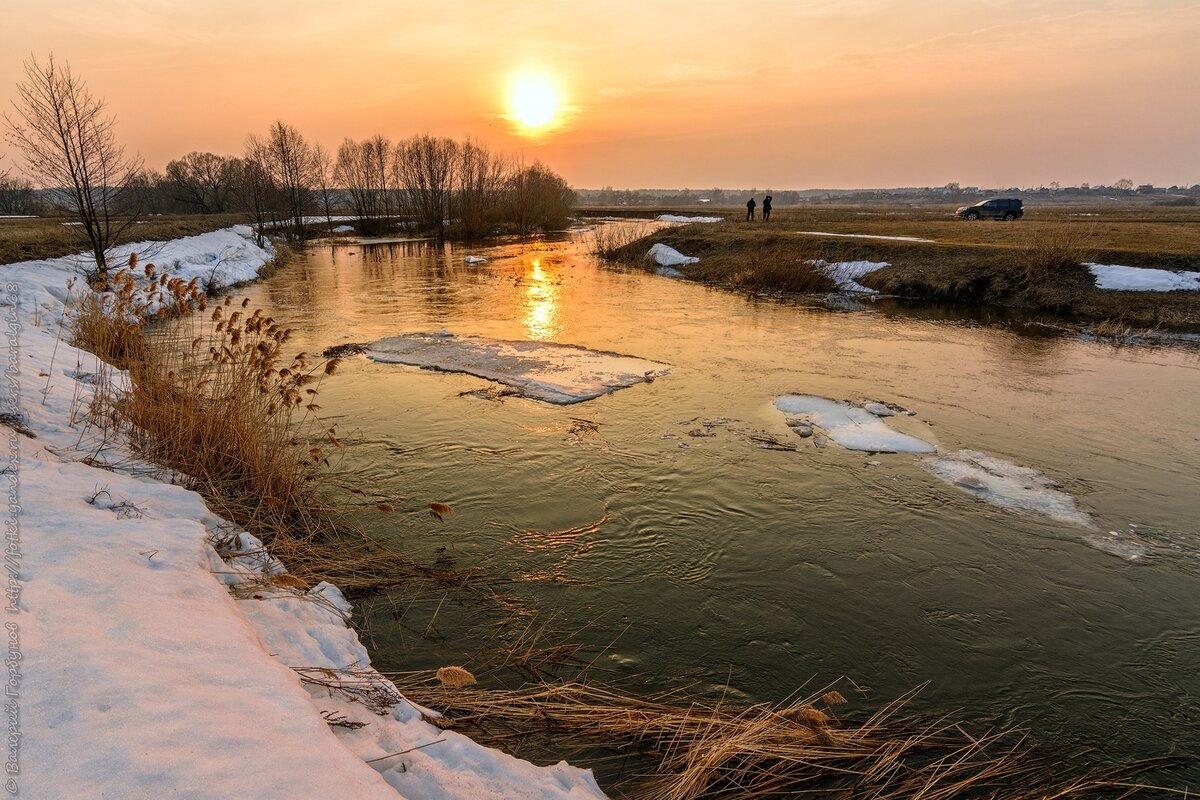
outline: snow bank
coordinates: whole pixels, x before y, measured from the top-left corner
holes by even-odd
[[[334,233],[351,233],[355,230],[353,226],[349,225],[340,225],[333,228],[332,231]]]
[[[633,357],[558,343],[501,340],[475,336],[459,337],[443,332],[439,334],[419,333],[386,338],[367,346],[365,354],[374,361],[403,364],[441,371],[466,373],[514,387],[524,396],[557,404],[571,404],[592,399],[669,373],[669,365]]]
[[[923,453],[934,452],[936,448],[928,442],[893,430],[881,419],[865,409],[847,403],[813,395],[783,395],[775,399],[775,407],[783,413],[800,417],[821,428],[830,439],[846,449],[873,452],[902,452]]]
[[[674,223],[717,223],[725,221],[723,217],[709,216],[687,216],[668,214],[662,214],[657,217],[658,221]]]
[[[1073,497],[1059,490],[1060,486],[1035,469],[1024,467],[977,451],[963,450],[955,453],[923,459],[920,463],[931,473],[961,490],[999,507],[1037,513],[1054,519],[1088,528],[1096,527],[1090,516],[1078,508]]]
[[[71,421],[95,389],[96,375],[111,368],[63,341],[58,330],[67,281],[89,262],[81,256],[6,265],[3,269],[8,290],[0,299],[10,346],[3,413],[10,414],[7,483],[20,499],[19,530],[10,529],[6,562],[12,606],[5,615],[10,649],[22,658],[8,685],[19,696],[20,732],[15,791],[26,797],[215,798],[243,797],[398,798],[585,800],[604,797],[589,773],[561,764],[541,769],[429,724],[371,667],[365,650],[345,621],[350,606],[334,587],[284,588],[271,579],[285,568],[263,552],[260,542],[211,513],[197,494],[150,477],[89,466],[82,459],[108,453],[115,463],[137,464],[118,442],[99,443]],[[124,260],[130,249],[181,277],[203,274],[215,287],[252,278],[273,254],[254,245],[247,230],[228,230],[163,244],[143,243],[120,249],[113,261]],[[363,702],[364,687],[379,702]]]
[[[868,239],[927,243],[934,243],[935,240],[917,237],[879,235],[839,233],[812,231],[797,231],[796,233],[802,235]]]
[[[652,258],[658,265],[665,267],[676,267],[682,265],[698,263],[700,259],[697,257],[686,256],[674,249],[662,243],[657,243],[651,247],[648,253],[648,257]]]
[[[822,260],[812,260],[807,263],[819,268],[836,283],[840,291],[877,295],[877,291],[857,283],[857,279],[876,270],[889,266],[889,262],[856,261],[850,262],[836,262],[832,263]]]
[[[1200,291],[1200,272],[1188,272],[1091,263],[1085,264],[1096,279],[1097,288],[1118,291],[1150,291],[1163,292],[1188,290],[1193,291]]]

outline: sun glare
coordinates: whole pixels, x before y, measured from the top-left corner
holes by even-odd
[[[554,126],[558,122],[561,105],[558,89],[550,78],[544,75],[528,74],[517,77],[511,87],[509,97],[509,117],[517,126],[520,132],[527,134],[535,134]]]

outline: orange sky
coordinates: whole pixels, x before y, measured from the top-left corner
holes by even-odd
[[[417,132],[480,137],[500,149],[544,160],[578,187],[865,187],[959,183],[989,186],[1108,183],[1124,177],[1160,185],[1200,183],[1200,3],[1195,0],[962,0],[755,0],[585,0],[554,2],[327,0],[5,0],[0,13],[0,107],[7,108],[25,56],[52,53],[68,62],[117,113],[122,137],[155,168],[190,150],[239,153],[247,133],[261,132],[278,117],[334,149],[342,138],[383,133],[397,139]],[[520,70],[544,71],[559,85],[570,112],[561,126],[536,140],[516,136],[504,114],[507,83]]]

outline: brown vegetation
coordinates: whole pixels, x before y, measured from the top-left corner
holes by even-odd
[[[612,776],[621,796],[655,800],[697,800],[701,798],[759,798],[793,796],[881,798],[887,800],[946,800],[950,798],[985,797],[994,800],[1046,800],[1058,797],[1121,797],[1133,795],[1139,786],[1110,777],[1057,768],[1039,760],[1018,731],[989,731],[974,736],[951,718],[925,719],[903,716],[908,697],[889,704],[867,717],[843,712],[844,695],[830,688],[784,705],[742,705],[722,699],[707,700],[676,691],[636,696],[597,684],[574,682],[537,683],[513,691],[440,680],[440,674],[413,673],[390,676],[406,698],[444,714],[427,720],[437,726],[466,732],[483,742],[519,752],[549,740],[557,746],[553,758],[562,757],[563,742],[571,742],[580,764],[604,750],[623,763],[632,758],[635,773]]]
[[[663,228],[640,241],[617,248],[606,256],[628,264],[643,264],[642,258],[652,244],[660,241],[702,261],[680,269],[689,278],[758,291],[825,291],[819,285],[806,289],[791,266],[812,260],[888,262],[889,266],[864,276],[860,282],[885,294],[920,299],[1024,307],[1092,320],[1111,319],[1134,327],[1200,331],[1200,296],[1192,292],[1111,292],[1096,289],[1089,271],[1081,265],[1087,261],[1169,269],[1200,269],[1200,212],[1186,208],[1027,209],[1027,218],[1017,222],[968,222],[951,218],[948,209],[902,209],[875,207],[808,207],[779,211],[769,224],[734,221]],[[924,242],[804,234],[800,231],[915,237],[932,240]]]
[[[0,266],[27,260],[54,258],[74,254],[80,251],[78,226],[64,224],[71,218],[58,216],[26,219],[0,219]],[[245,221],[244,216],[236,214],[190,215],[148,217],[129,227],[118,237],[113,240],[113,245],[136,241],[164,241],[203,233],[231,226]]]

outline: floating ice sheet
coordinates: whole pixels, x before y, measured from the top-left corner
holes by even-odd
[[[673,267],[681,265],[697,263],[700,258],[687,256],[661,242],[652,246],[647,255],[654,259],[657,264],[664,267]]]
[[[558,343],[501,340],[474,336],[461,337],[444,332],[408,334],[383,339],[367,346],[364,354],[378,362],[405,364],[438,371],[466,373],[514,387],[523,395],[555,404],[570,404],[585,401],[669,373],[669,365],[624,355]]]
[[[872,452],[901,452],[928,453],[937,450],[932,444],[921,439],[895,431],[879,418],[860,407],[822,397],[809,395],[782,395],[775,400],[776,408],[786,414],[804,417],[823,430],[834,442],[848,449]]]
[[[1037,470],[1021,466],[977,451],[963,450],[950,454],[922,459],[921,464],[936,476],[964,491],[990,503],[1004,508],[1034,512],[1054,519],[1088,528],[1096,528],[1090,516],[1078,508],[1072,496],[1060,490],[1059,486]]]

